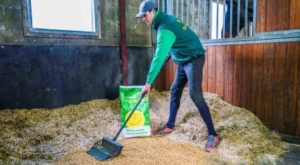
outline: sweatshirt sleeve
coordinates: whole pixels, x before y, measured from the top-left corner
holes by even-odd
[[[157,36],[157,44],[154,56],[151,63],[149,71],[147,77],[146,83],[151,84],[155,81],[155,79],[158,75],[163,66],[165,61],[167,60],[167,56],[171,49],[173,44],[174,44],[176,38],[175,34],[172,31],[165,29],[161,30],[159,30]]]

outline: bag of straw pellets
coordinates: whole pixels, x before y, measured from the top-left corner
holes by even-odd
[[[140,103],[131,117],[128,121],[123,130],[123,133],[126,138],[135,137],[146,136],[150,136],[151,134],[150,120],[149,113],[149,99],[147,95],[146,95]],[[121,120],[122,124],[125,122],[130,113],[133,109],[137,103],[141,96],[141,92],[143,88],[143,86],[120,86],[120,90],[121,110]]]

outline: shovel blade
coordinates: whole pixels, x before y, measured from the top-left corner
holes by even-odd
[[[108,154],[110,153],[107,153],[104,148],[96,147],[93,146],[89,151],[87,151],[88,154],[92,156],[97,160],[99,160],[103,161],[108,159],[112,156]]]
[[[87,151],[88,154],[92,156],[96,159],[102,161],[109,159],[109,158],[118,156],[121,153],[123,146],[119,143],[115,141],[108,137],[104,137],[102,140],[96,143],[95,144],[91,149]]]

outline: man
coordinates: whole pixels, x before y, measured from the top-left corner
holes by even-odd
[[[135,16],[141,19],[146,25],[153,26],[157,33],[157,46],[147,77],[146,83],[142,91],[142,94],[149,94],[151,86],[158,74],[167,58],[168,53],[170,52],[172,60],[178,65],[176,76],[170,91],[170,112],[168,121],[164,128],[158,131],[158,134],[163,135],[170,133],[174,130],[175,123],[177,112],[179,108],[183,89],[187,82],[189,82],[189,92],[191,98],[197,107],[208,129],[208,139],[204,149],[208,152],[210,152],[216,148],[219,140],[213,124],[209,109],[203,97],[202,88],[202,72],[205,59],[205,51],[198,37],[189,27],[185,25],[178,19],[172,16],[164,14],[164,13],[157,9],[156,3],[151,0],[145,0],[140,4],[139,13]]]

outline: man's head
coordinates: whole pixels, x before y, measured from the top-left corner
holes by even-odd
[[[152,23],[155,12],[155,9],[157,9],[157,6],[155,2],[153,1],[155,0],[145,0],[140,4],[139,8],[139,12],[136,16],[136,18],[138,18],[142,19],[142,21],[148,25],[151,25]]]

